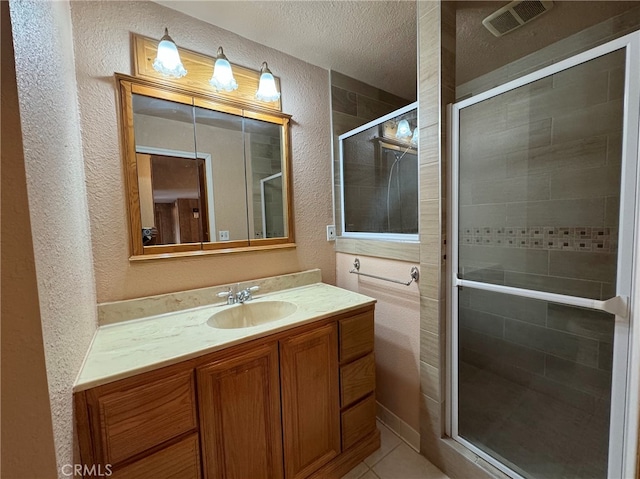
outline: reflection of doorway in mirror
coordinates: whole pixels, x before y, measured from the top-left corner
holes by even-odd
[[[213,212],[213,204],[209,205],[207,190],[211,182],[211,159],[209,155],[195,155],[189,152],[139,146],[137,154],[141,221],[144,229],[151,229],[152,237],[146,241],[144,245],[158,245],[209,242]]]

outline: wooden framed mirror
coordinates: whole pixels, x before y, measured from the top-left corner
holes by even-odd
[[[188,256],[291,247],[295,246],[292,209],[289,115],[253,108],[152,81],[116,74],[119,89],[124,163],[128,198],[131,260]]]

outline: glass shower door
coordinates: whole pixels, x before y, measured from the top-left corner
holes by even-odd
[[[452,375],[452,436],[510,475],[541,479],[622,477],[624,419],[634,223],[638,124],[638,33],[620,39],[453,106],[453,200]]]

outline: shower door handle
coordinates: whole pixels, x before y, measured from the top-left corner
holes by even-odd
[[[455,284],[458,288],[463,287],[469,287],[475,289],[524,297],[539,300],[552,302],[565,305],[574,306],[602,311],[615,315],[625,321],[629,321],[629,304],[628,297],[623,295],[616,296],[607,300],[599,300],[534,290],[524,289],[488,283],[484,283],[461,279],[456,276]]]

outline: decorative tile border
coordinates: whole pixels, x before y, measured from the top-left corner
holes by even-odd
[[[571,227],[534,227],[465,227],[460,230],[460,244],[473,245],[555,250],[577,251],[611,253],[617,253],[618,233],[617,228]]]

